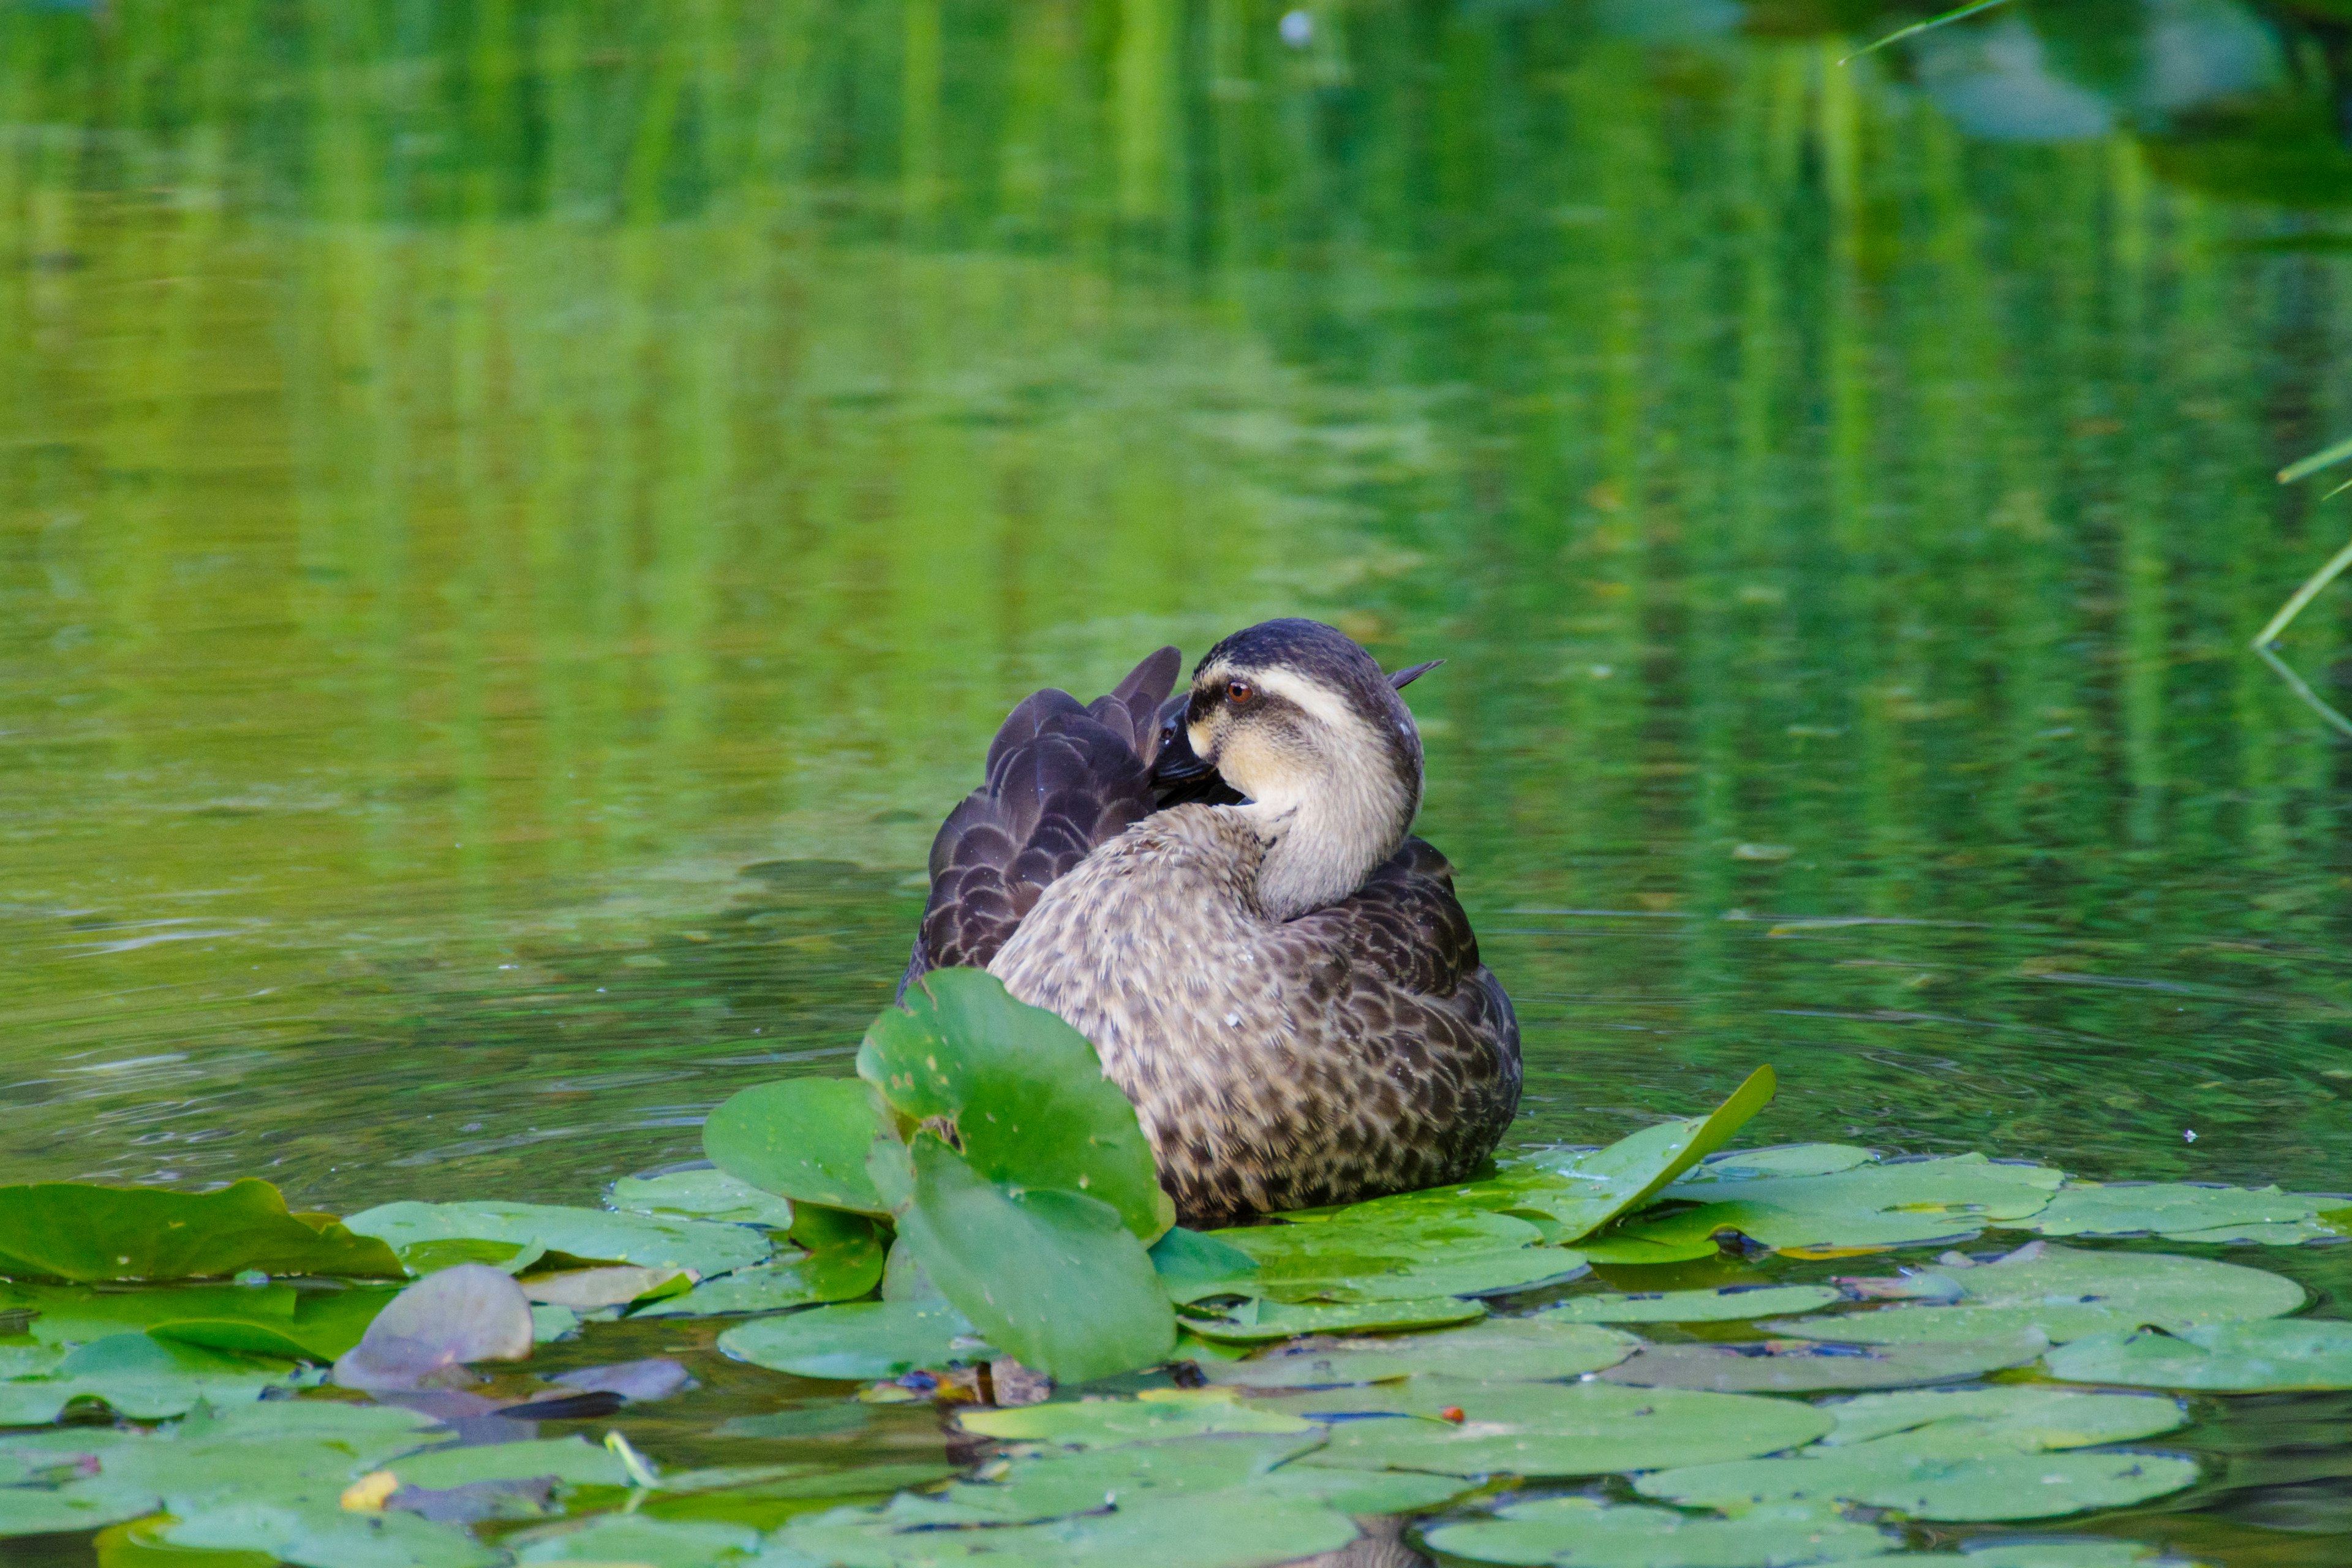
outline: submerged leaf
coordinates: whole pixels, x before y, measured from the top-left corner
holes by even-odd
[[[2064,1381],[2233,1393],[2275,1392],[2352,1388],[2352,1322],[2318,1320],[2275,1320],[2187,1325],[2169,1331],[2155,1328],[2084,1337],[2051,1352],[2045,1360],[2051,1375]]]
[[[1137,1369],[1164,1360],[1175,1342],[1175,1318],[1141,1242],[1110,1205],[1075,1191],[1011,1189],[991,1181],[936,1137],[920,1132],[911,1146],[915,1199],[900,1220],[900,1241],[937,1287],[992,1343],[1059,1381],[1081,1382]]]
[[[1801,1312],[1843,1301],[1843,1293],[1833,1287],[1804,1285],[1737,1285],[1715,1289],[1631,1293],[1596,1293],[1573,1297],[1538,1314],[1547,1320],[1571,1322],[1684,1322],[1740,1321],[1782,1313]]]
[[[870,1214],[887,1214],[896,1203],[876,1186],[870,1163],[879,1150],[885,1168],[904,1159],[877,1091],[860,1080],[805,1078],[756,1086],[735,1094],[711,1112],[702,1132],[705,1152],[721,1171],[761,1191],[784,1195],[794,1202]]]
[[[588,1262],[688,1268],[705,1278],[762,1261],[772,1248],[768,1234],[750,1226],[651,1216],[572,1206],[499,1202],[442,1204],[403,1202],[380,1205],[351,1217],[353,1231],[383,1239],[413,1265],[419,1249],[455,1239],[538,1249]]]
[[[943,1120],[954,1127],[961,1157],[985,1180],[1018,1187],[1080,1193],[1111,1206],[1132,1233],[1150,1243],[1169,1226],[1150,1146],[1125,1094],[1104,1076],[1094,1046],[1057,1015],[1014,1000],[995,977],[980,969],[934,969],[908,989],[899,1005],[885,1009],[870,1026],[858,1056],[858,1072],[901,1112],[918,1121]]]
[[[118,1188],[72,1183],[0,1187],[0,1276],[71,1281],[162,1280],[228,1276],[253,1269],[278,1276],[310,1274],[397,1279],[404,1271],[386,1247],[331,1220],[315,1227],[289,1213],[277,1187],[249,1177],[216,1192],[194,1195],[158,1188]]]
[[[1833,1510],[1785,1506],[1757,1509],[1730,1519],[1696,1518],[1662,1508],[1613,1505],[1585,1497],[1561,1497],[1518,1503],[1498,1510],[1493,1520],[1445,1524],[1424,1532],[1429,1546],[1448,1554],[1484,1562],[1574,1568],[1746,1568],[1751,1564],[1791,1565],[1843,1562],[1876,1556],[1900,1545],[1898,1539],[1869,1525],[1845,1521]]]
[[[698,1218],[715,1222],[754,1225],[784,1231],[793,1224],[793,1209],[789,1198],[761,1190],[719,1168],[698,1168],[667,1173],[650,1177],[624,1177],[613,1183],[607,1192],[607,1203],[616,1210],[667,1218]]]
[[[520,1287],[503,1272],[485,1265],[469,1264],[441,1270],[404,1289],[372,1322],[359,1344],[335,1363],[334,1379],[341,1386],[373,1390],[414,1389],[444,1380],[468,1362],[528,1360],[534,1342],[530,1308]]]
[[[996,1353],[976,1336],[969,1320],[943,1300],[920,1302],[862,1302],[832,1306],[740,1324],[719,1335],[717,1348],[736,1359],[803,1377],[853,1381],[869,1381],[896,1377],[915,1370],[988,1359]]]

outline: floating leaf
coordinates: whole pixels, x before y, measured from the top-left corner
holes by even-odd
[[[1142,1243],[1112,1206],[1073,1190],[1012,1189],[992,1181],[927,1131],[913,1141],[914,1200],[900,1220],[900,1241],[938,1288],[986,1337],[1024,1363],[1061,1381],[1081,1382],[1138,1369],[1165,1359],[1175,1342],[1175,1319]]]
[[[142,1333],[122,1333],[98,1340],[64,1356],[47,1375],[0,1382],[0,1426],[30,1425],[56,1420],[68,1403],[77,1398],[100,1398],[120,1415],[150,1420],[181,1415],[202,1401],[222,1404],[258,1399],[267,1390],[294,1391],[312,1379],[284,1367],[192,1346],[159,1341]]]
[[[289,1213],[278,1190],[268,1182],[247,1178],[217,1192],[194,1195],[158,1188],[119,1188],[77,1184],[0,1186],[0,1276],[80,1282],[105,1280],[163,1280],[228,1276],[253,1269],[274,1275],[310,1274],[397,1279],[404,1271],[386,1247],[329,1219],[316,1226]]]
[[[1991,1371],[2023,1365],[2038,1358],[2049,1342],[2038,1333],[2003,1341],[1944,1342],[1888,1347],[1782,1342],[1647,1345],[1600,1374],[1609,1381],[1632,1385],[1757,1393],[1791,1393],[1900,1387],[1974,1378]]]
[[[830,1306],[738,1325],[719,1336],[717,1347],[730,1357],[803,1377],[855,1381],[887,1379],[915,1370],[992,1358],[995,1352],[976,1336],[970,1321],[944,1301],[864,1302]]]
[[[1833,1447],[1908,1434],[1916,1449],[1964,1453],[1991,1452],[1996,1447],[2061,1449],[2128,1441],[2161,1434],[2184,1425],[2188,1415],[2176,1400],[2142,1394],[2097,1394],[2020,1384],[2004,1384],[1987,1388],[1918,1391],[1865,1395],[1824,1405],[1838,1425],[1823,1443]]]
[[[738,1177],[715,1167],[671,1171],[651,1177],[625,1177],[614,1181],[607,1190],[607,1203],[615,1210],[667,1218],[694,1218],[720,1223],[754,1225],[787,1231],[793,1224],[793,1209],[789,1198],[759,1189]]]
[[[721,1171],[759,1190],[784,1195],[795,1202],[871,1214],[887,1214],[896,1204],[877,1187],[869,1163],[877,1157],[884,1169],[903,1163],[903,1152],[890,1126],[887,1108],[872,1087],[857,1079],[793,1079],[744,1089],[720,1104],[705,1121],[704,1152]]]
[[[2063,1175],[2047,1167],[1998,1163],[1974,1153],[1952,1157],[1860,1165],[1826,1174],[1713,1181],[1687,1185],[1679,1194],[1704,1201],[1702,1207],[1681,1214],[1636,1219],[1624,1234],[1664,1246],[1684,1246],[1722,1230],[1733,1230],[1761,1245],[1788,1252],[1822,1252],[1884,1247],[1972,1236],[1987,1225],[2023,1219],[2043,1209]]]
[[[1338,1550],[1358,1537],[1357,1525],[1338,1510],[1314,1502],[1236,1489],[1214,1494],[1213,1507],[1198,1495],[1171,1496],[1045,1523],[963,1531],[898,1527],[875,1513],[848,1510],[793,1521],[771,1538],[769,1562],[780,1568],[852,1563],[865,1568],[924,1568],[971,1561],[1013,1568],[1076,1568],[1079,1564],[1150,1564],[1151,1568],[1265,1568]]]
[[[452,1380],[471,1381],[457,1370],[471,1362],[526,1360],[535,1342],[530,1307],[520,1286],[503,1272],[486,1265],[469,1264],[441,1270],[404,1289],[372,1322],[359,1345],[335,1363],[334,1378],[341,1386],[374,1390],[411,1389]]]
[[[160,1500],[152,1491],[96,1480],[77,1480],[52,1487],[0,1486],[0,1538],[83,1531],[152,1513]]]
[[[281,1562],[309,1568],[494,1568],[505,1561],[503,1554],[484,1546],[462,1529],[433,1523],[409,1512],[362,1513],[341,1509],[331,1500],[300,1504],[220,1500],[180,1516],[157,1534],[174,1545],[219,1551],[265,1551]]]
[[[563,1306],[580,1311],[625,1305],[678,1282],[692,1283],[692,1272],[674,1267],[647,1267],[621,1264],[535,1275],[519,1282],[527,1300],[533,1304]],[[664,1290],[665,1295],[683,1292]]]
[[[688,1268],[702,1278],[727,1272],[764,1260],[772,1247],[767,1234],[749,1226],[656,1217],[580,1207],[499,1202],[442,1204],[403,1202],[381,1205],[352,1216],[348,1223],[355,1232],[383,1239],[413,1263],[415,1250],[433,1243],[457,1240],[539,1248],[584,1262]]]
[[[1218,1392],[1203,1390],[1186,1395],[1177,1391],[1162,1391],[1164,1398],[1066,1401],[1005,1409],[964,1411],[957,1424],[968,1432],[1004,1440],[1044,1442],[1065,1447],[1097,1448],[1224,1434],[1310,1436],[1317,1432],[1313,1422],[1239,1404]]]
[[[2046,1363],[2052,1375],[2065,1381],[2234,1393],[2273,1392],[2352,1388],[2352,1323],[2321,1320],[2225,1321],[2088,1336],[2050,1352]]]
[[[1112,1206],[1127,1227],[1148,1244],[1169,1226],[1151,1150],[1127,1096],[1104,1076],[1093,1045],[1057,1015],[1014,1000],[995,977],[977,969],[934,970],[908,987],[899,1006],[885,1009],[869,1028],[858,1056],[858,1072],[904,1114],[919,1121],[942,1119],[953,1125],[962,1159],[985,1180],[1024,1188],[1078,1192]]]
[[[1805,1143],[1724,1152],[1711,1155],[1685,1173],[1660,1194],[1668,1197],[1685,1195],[1683,1190],[1713,1182],[1741,1182],[1768,1177],[1790,1177],[1829,1174],[1874,1162],[1877,1157],[1871,1150],[1860,1146],[1822,1143]]]
[[[2170,1239],[2221,1242],[2242,1239],[2285,1244],[2338,1234],[2319,1221],[2320,1211],[2342,1206],[2345,1199],[2284,1193],[2275,1186],[2251,1189],[2189,1184],[2103,1184],[2076,1183],[2057,1193],[2046,1209],[2013,1227],[2049,1236],[2118,1236],[2159,1233]]]
[[[1582,1568],[1744,1568],[1752,1564],[1811,1564],[1874,1557],[1899,1546],[1898,1539],[1868,1525],[1845,1521],[1832,1510],[1784,1506],[1758,1509],[1731,1519],[1694,1518],[1664,1509],[1612,1505],[1584,1497],[1561,1497],[1515,1504],[1498,1510],[1494,1520],[1445,1524],[1423,1532],[1429,1546],[1451,1555],[1493,1563]]]
[[[1255,1260],[1260,1269],[1254,1292],[1274,1301],[1296,1303],[1391,1301],[1515,1289],[1577,1276],[1586,1268],[1579,1254],[1540,1246],[1541,1235],[1532,1224],[1504,1215],[1474,1210],[1453,1214],[1361,1217],[1353,1210],[1324,1221],[1224,1229],[1211,1236]]]
[[[761,1544],[761,1532],[745,1527],[710,1521],[677,1521],[630,1515],[605,1515],[588,1521],[506,1538],[519,1563],[591,1563],[607,1565],[627,1563],[632,1568],[704,1568],[755,1554]]]
[[[367,1324],[396,1291],[389,1287],[299,1289],[290,1285],[168,1285],[135,1290],[85,1285],[0,1285],[0,1313],[22,1309],[34,1313],[28,1331],[35,1339],[48,1345],[86,1343],[117,1333],[142,1331],[181,1342],[247,1354],[331,1361],[357,1343]]]
[[[2198,1479],[2198,1467],[2189,1459],[2147,1453],[1990,1453],[1964,1458],[1921,1451],[1897,1437],[1844,1447],[1812,1449],[1808,1456],[1673,1468],[1636,1478],[1634,1488],[1643,1495],[1681,1503],[1737,1509],[1795,1502],[1827,1506],[1842,1501],[1895,1510],[1918,1519],[1957,1521],[2037,1519],[2137,1503],[2189,1487]]]
[[[791,1254],[698,1284],[684,1294],[657,1300],[633,1310],[631,1320],[671,1316],[698,1316],[763,1312],[816,1303],[853,1300],[871,1293],[882,1274],[884,1256],[880,1246],[866,1238],[860,1245]]]
[[[436,1491],[475,1482],[550,1478],[563,1485],[625,1486],[632,1479],[621,1458],[580,1436],[552,1439],[493,1443],[436,1448],[394,1460],[387,1467],[402,1484]]]
[[[1413,1384],[1265,1403],[1263,1407],[1311,1415],[1369,1414],[1372,1418],[1339,1420],[1327,1447],[1297,1461],[1305,1465],[1398,1468],[1458,1475],[1573,1476],[1637,1470],[1774,1452],[1822,1436],[1832,1425],[1828,1415],[1802,1404],[1755,1396],[1622,1387],[1604,1383],[1468,1384],[1433,1380],[1426,1390]],[[1463,1412],[1459,1424],[1444,1415],[1448,1407]]]
[[[2281,1316],[2304,1305],[2304,1288],[2281,1276],[2237,1265],[2160,1254],[2076,1250],[2036,1241],[1992,1262],[1966,1267],[1952,1261],[1897,1279],[1858,1281],[1871,1294],[1915,1293],[1949,1305],[1904,1305],[1823,1319],[1770,1322],[1767,1328],[1797,1336],[1869,1343],[1908,1343],[1988,1339],[2037,1331],[2057,1342],[2154,1324],[2179,1330],[2198,1323]]]
[[[1709,1289],[1624,1293],[1596,1293],[1573,1297],[1538,1314],[1540,1318],[1565,1322],[1684,1322],[1738,1321],[1809,1310],[1843,1301],[1843,1293],[1832,1286],[1736,1285]]]
[[[1217,1296],[1255,1294],[1260,1269],[1255,1258],[1216,1237],[1172,1226],[1150,1249],[1150,1259],[1171,1300],[1181,1304]]]
[[[1213,1384],[1261,1388],[1330,1386],[1391,1381],[1418,1373],[1494,1383],[1561,1380],[1612,1366],[1634,1352],[1640,1342],[1632,1336],[1598,1326],[1553,1321],[1538,1318],[1491,1319],[1440,1333],[1299,1346],[1204,1369]]]
[[[1217,1318],[1186,1317],[1182,1326],[1191,1333],[1213,1342],[1254,1343],[1313,1334],[1387,1331],[1439,1327],[1485,1318],[1486,1310],[1478,1302],[1450,1296],[1410,1300],[1297,1305],[1253,1300]]]
[[[1208,1436],[1164,1430],[1150,1440],[1063,1447],[1017,1459],[988,1479],[960,1482],[933,1496],[901,1496],[882,1511],[885,1518],[898,1524],[961,1525],[1035,1522],[1099,1510],[1109,1497],[1125,1506],[1173,1495],[1213,1493],[1238,1488],[1265,1489],[1277,1466],[1322,1442],[1319,1426],[1297,1422],[1294,1429],[1274,1435],[1242,1430]],[[1460,1485],[1449,1478],[1429,1489],[1448,1495]],[[1343,1480],[1339,1472],[1321,1471],[1319,1477]],[[967,1413],[982,1419],[998,1413]]]
[[[2139,1543],[2102,1539],[2074,1538],[2066,1540],[1980,1544],[1950,1563],[1971,1568],[2138,1568],[2165,1562],[2179,1563],[2158,1549]]]

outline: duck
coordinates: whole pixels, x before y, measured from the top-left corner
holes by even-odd
[[[1485,1168],[1516,1112],[1522,1082],[1518,1024],[1506,990],[1484,963],[1444,855],[1411,832],[1423,795],[1424,751],[1402,689],[1443,660],[1385,674],[1370,653],[1337,627],[1297,617],[1268,620],[1227,636],[1199,660],[1181,691],[1180,650],[1162,647],[1092,703],[1050,688],[1017,704],[991,742],[982,784],[952,810],[932,843],[927,903],[899,994],[934,967],[983,967],[1017,999],[1058,1015],[1094,1045],[1105,1075],[1132,1101],[1181,1224],[1204,1228],[1465,1180]]]

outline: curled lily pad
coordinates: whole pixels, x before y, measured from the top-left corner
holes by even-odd
[[[1530,1223],[1504,1215],[1486,1212],[1360,1217],[1370,1205],[1327,1219],[1306,1223],[1242,1227],[1210,1234],[1255,1261],[1259,1268],[1254,1292],[1274,1301],[1293,1303],[1394,1301],[1438,1296],[1483,1294],[1574,1278],[1586,1270],[1580,1255],[1541,1245],[1541,1233]]]
[[[486,1265],[468,1264],[437,1271],[403,1290],[371,1323],[361,1342],[335,1363],[334,1378],[341,1386],[374,1390],[415,1389],[431,1384],[472,1381],[461,1369],[470,1362],[525,1360],[530,1355],[534,1338],[530,1305],[520,1285],[501,1271]]]
[[[1296,1462],[1307,1465],[1407,1469],[1457,1475],[1570,1476],[1628,1471],[1769,1453],[1811,1441],[1831,1429],[1831,1417],[1801,1403],[1745,1395],[1622,1387],[1605,1383],[1465,1384],[1433,1380],[1426,1390],[1404,1385],[1260,1403],[1266,1407],[1320,1417],[1363,1415],[1334,1422],[1328,1445]]]
[[[292,1215],[275,1185],[248,1177],[216,1192],[194,1195],[158,1188],[118,1188],[76,1183],[0,1186],[0,1277],[84,1282],[106,1280],[166,1280],[229,1276],[254,1269],[269,1274],[398,1278],[404,1271],[385,1247],[325,1215]]]
[[[1256,1343],[1313,1334],[1376,1332],[1438,1327],[1484,1319],[1487,1310],[1475,1300],[1445,1296],[1408,1300],[1295,1305],[1254,1299],[1216,1318],[1189,1316],[1182,1321],[1185,1331],[1204,1340],[1232,1343]]]
[[[1807,1456],[1671,1468],[1636,1478],[1635,1487],[1643,1495],[1681,1503],[1741,1510],[1789,1502],[1829,1506],[1843,1501],[1889,1509],[1919,1519],[1957,1521],[2037,1519],[2129,1505],[2181,1489],[2199,1479],[2195,1462],[2172,1456],[2132,1452],[2059,1453],[1999,1451],[1958,1457],[1917,1448],[1898,1438],[1811,1451]]]
[[[356,1233],[382,1239],[412,1262],[421,1249],[440,1242],[467,1241],[542,1251],[585,1262],[688,1268],[704,1278],[763,1261],[772,1248],[768,1235],[752,1227],[559,1205],[496,1202],[442,1204],[403,1202],[380,1205],[352,1216],[348,1223]]]
[[[1641,1218],[1625,1228],[1627,1236],[1687,1246],[1699,1237],[1731,1229],[1766,1247],[1790,1253],[1828,1255],[1974,1236],[1987,1225],[2024,1219],[2042,1210],[2063,1180],[2063,1173],[2045,1167],[1993,1163],[1979,1153],[1943,1158],[1864,1164],[1824,1174],[1714,1181],[1688,1185],[1680,1194],[1700,1201],[1702,1207],[1676,1215]]]
[[[1418,1374],[1485,1382],[1558,1381],[1610,1367],[1635,1352],[1640,1342],[1630,1335],[1598,1326],[1524,1319],[1490,1319],[1443,1332],[1302,1345],[1203,1369],[1213,1384],[1247,1387],[1319,1387],[1391,1381]]]
[[[1600,1373],[1608,1381],[1633,1385],[1754,1393],[1787,1393],[1902,1387],[1979,1377],[1991,1371],[2023,1365],[2037,1359],[2049,1342],[2036,1332],[2005,1341],[1946,1342],[1886,1347],[1783,1341],[1746,1343],[1687,1343],[1644,1345],[1625,1360]]]
[[[741,1179],[714,1167],[669,1172],[650,1177],[626,1177],[614,1181],[607,1191],[607,1202],[613,1209],[666,1218],[692,1218],[725,1223],[753,1225],[787,1231],[793,1223],[793,1208],[788,1198],[756,1188]]]
[[[784,1195],[795,1202],[876,1215],[890,1212],[901,1194],[884,1194],[874,1173],[903,1170],[904,1152],[890,1124],[888,1109],[873,1087],[858,1079],[793,1079],[744,1089],[717,1107],[704,1125],[704,1151],[720,1170],[759,1190]]]
[[[1006,1409],[965,1411],[957,1422],[966,1431],[1000,1439],[1046,1443],[1065,1447],[1095,1448],[1229,1434],[1293,1436],[1315,1434],[1314,1424],[1300,1418],[1240,1404],[1219,1391],[1163,1391],[1159,1398],[1058,1402]]]
[[[1257,1261],[1246,1252],[1210,1235],[1174,1226],[1153,1244],[1149,1254],[1170,1300],[1181,1304],[1218,1296],[1255,1294],[1260,1269]]]
[[[2345,1199],[2286,1193],[2274,1186],[2252,1189],[2189,1184],[2068,1184],[2043,1211],[2014,1226],[2046,1236],[2121,1236],[2157,1233],[2169,1239],[2216,1242],[2243,1240],[2285,1244],[2341,1234],[2320,1219],[2321,1211],[2345,1208]]]
[[[2305,1319],[2223,1322],[2185,1326],[2172,1331],[2153,1328],[2085,1337],[2049,1352],[2046,1364],[2052,1375],[2065,1381],[2205,1391],[2243,1393],[2352,1388],[2352,1322]]]
[[[933,970],[907,989],[899,1006],[886,1008],[869,1028],[858,1056],[858,1072],[904,1114],[919,1121],[942,1120],[953,1125],[961,1158],[986,1181],[1076,1193],[1108,1205],[1130,1231],[1147,1243],[1160,1237],[1171,1221],[1151,1152],[1129,1100],[1106,1077],[1092,1044],[1057,1015],[1014,1000],[995,977],[980,969]]]
[[[1747,1568],[1753,1564],[1791,1565],[1842,1562],[1877,1556],[1900,1545],[1896,1538],[1871,1526],[1844,1520],[1832,1510],[1785,1505],[1756,1509],[1729,1519],[1697,1518],[1660,1508],[1612,1505],[1585,1497],[1560,1497],[1519,1503],[1499,1509],[1493,1519],[1441,1525],[1423,1533],[1429,1546],[1451,1555],[1486,1562],[1570,1568]]]
[[[2025,1384],[2003,1384],[1991,1387],[1867,1394],[1825,1405],[1838,1425],[1823,1445],[1835,1447],[1906,1434],[1914,1448],[1952,1453],[1980,1453],[2009,1447],[2037,1450],[2072,1448],[2140,1439],[2175,1429],[2187,1422],[2187,1414],[2174,1399],[2141,1394],[2097,1394]]]
[[[1775,1321],[1765,1326],[1790,1335],[1870,1343],[1924,1343],[2039,1331],[2058,1342],[2151,1324],[2175,1329],[2229,1320],[2269,1318],[2293,1311],[2305,1303],[2305,1289],[2282,1276],[2237,1265],[2159,1254],[2072,1249],[2036,1240],[1994,1261],[1970,1266],[1966,1258],[1948,1258],[1936,1268],[1896,1278],[1850,1282],[1866,1295],[1916,1299],[1934,1304],[1901,1305],[1825,1319]]]
[[[519,1281],[528,1300],[534,1304],[565,1306],[581,1312],[624,1305],[657,1293],[665,1296],[681,1293],[694,1282],[692,1271],[674,1267],[621,1265],[595,1267],[536,1275]]]
[[[996,1353],[976,1335],[970,1321],[945,1301],[859,1302],[831,1306],[743,1323],[722,1333],[716,1343],[722,1352],[741,1361],[809,1378],[866,1381],[896,1377],[911,1371],[992,1358]]]
[[[1538,1314],[1541,1318],[1567,1322],[1684,1322],[1739,1321],[1809,1310],[1843,1302],[1844,1295],[1834,1287],[1805,1285],[1737,1285],[1715,1289],[1631,1293],[1601,1292],[1573,1297]]]

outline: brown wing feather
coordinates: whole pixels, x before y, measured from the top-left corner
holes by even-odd
[[[1148,766],[1159,742],[1158,712],[1181,668],[1181,654],[1171,646],[1146,658],[1113,691],[1087,705],[1055,689],[1034,693],[1013,709],[990,745],[984,784],[951,812],[931,846],[929,899],[899,992],[932,967],[986,966],[1049,884],[1154,807]]]

